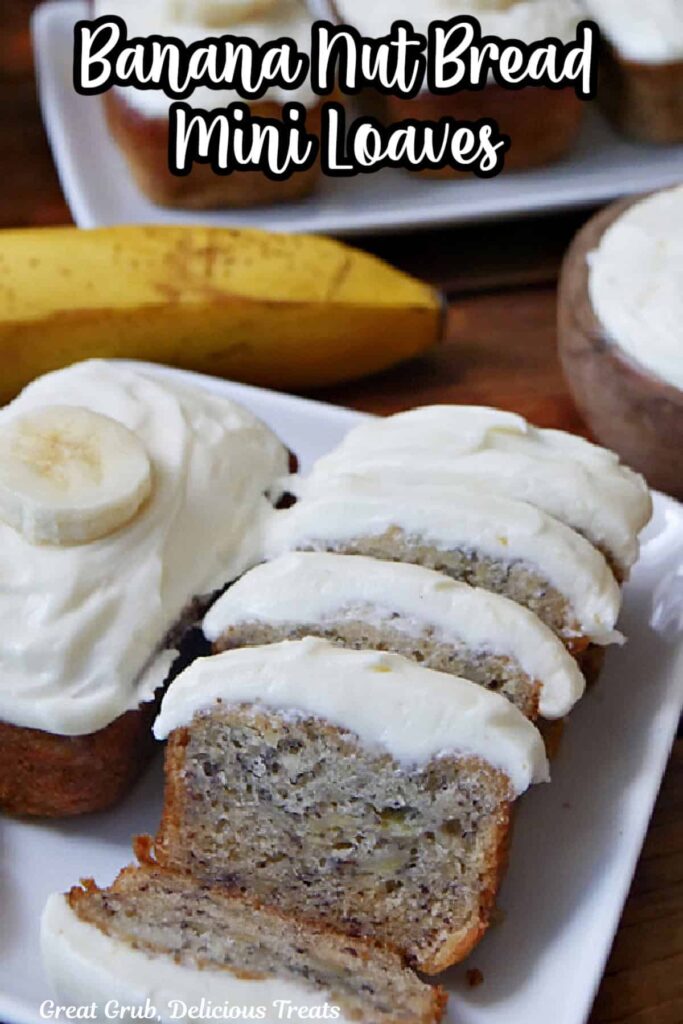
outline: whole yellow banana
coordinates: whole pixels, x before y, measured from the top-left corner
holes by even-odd
[[[156,361],[278,389],[308,389],[352,379],[380,370],[429,349],[439,339],[442,328],[442,302],[437,292],[373,257],[332,240],[311,236],[290,236],[249,230],[161,227],[123,227],[85,231],[69,228],[0,231],[0,401],[9,401],[31,378],[87,357],[127,357]]]

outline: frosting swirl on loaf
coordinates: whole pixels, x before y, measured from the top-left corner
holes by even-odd
[[[561,431],[536,429],[519,415],[483,407],[431,406],[368,422],[351,431],[337,449],[317,462],[308,478],[297,485],[301,496],[328,496],[346,490],[344,476],[350,473],[373,484],[443,487],[446,499],[449,487],[456,488],[469,481],[537,507],[572,527],[609,555],[625,576],[638,556],[638,535],[652,516],[651,497],[643,478],[619,463],[618,456],[579,437]]]
[[[196,661],[173,682],[164,699],[154,730],[157,739],[164,739],[177,728],[190,724],[195,714],[210,711],[221,704],[251,704],[279,711],[320,718],[359,737],[362,744],[383,749],[403,765],[422,766],[441,756],[458,754],[478,757],[506,774],[516,795],[522,793],[533,783],[548,780],[548,768],[543,741],[537,729],[506,699],[462,678],[426,669],[398,655],[369,651],[344,650],[322,639],[308,638],[265,646],[239,649]]]
[[[532,679],[541,683],[540,714],[547,718],[564,717],[583,694],[586,685],[578,666],[559,639],[530,611],[502,596],[449,579],[443,575],[413,564],[385,562],[365,557],[295,551],[253,569],[233,585],[211,609],[203,622],[206,637],[214,642],[230,627],[250,622],[324,624],[353,611],[361,621],[372,622],[379,618],[400,631],[426,631],[444,641],[463,642],[470,648],[508,656]]]
[[[92,360],[40,378],[0,413],[0,424],[21,413],[55,403],[84,406],[124,424],[143,443],[152,466],[153,492],[134,520],[111,535],[87,544],[60,546],[30,544],[18,531],[0,521],[0,615],[4,624],[0,644],[0,721],[67,736],[93,733],[152,697],[166,675],[175,654],[166,652],[145,671],[193,598],[210,594],[258,559],[262,529],[271,507],[265,495],[287,468],[287,452],[275,436],[254,416],[228,399],[150,373]]]

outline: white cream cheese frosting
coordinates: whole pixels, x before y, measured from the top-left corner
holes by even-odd
[[[520,39],[525,42],[533,42],[551,36],[567,41],[574,38],[581,11],[575,0],[418,0],[334,0],[341,21],[353,25],[363,34],[372,37],[386,35],[394,21],[403,20],[409,21],[418,32],[426,33],[432,21],[449,19],[459,15],[471,15],[480,21],[483,34],[492,34],[507,39]]]
[[[612,341],[645,370],[672,386],[683,391],[683,185],[650,196],[630,207],[606,229],[597,248],[589,257],[589,293],[593,310]]]
[[[445,499],[442,490],[398,485],[391,490],[375,490],[352,476],[345,478],[345,491],[328,498],[308,498],[272,516],[265,544],[266,557],[300,549],[325,550],[364,537],[378,537],[395,527],[418,542],[444,550],[474,550],[504,564],[525,562],[565,597],[575,617],[580,633],[598,644],[609,644],[622,638],[614,631],[621,604],[620,588],[605,559],[587,540],[554,518],[528,504],[494,495],[490,490],[464,485]]]
[[[219,702],[225,705],[251,704],[287,713],[316,717],[356,735],[364,745],[388,752],[396,761],[409,766],[422,766],[439,757],[454,754],[478,757],[505,774],[517,796],[534,783],[549,779],[544,744],[539,732],[510,701],[467,680],[421,667],[396,654],[344,649],[322,639],[309,638],[265,646],[239,649],[195,661],[169,687],[153,730],[158,739],[165,739],[177,728],[190,724],[196,713],[215,709]]]
[[[115,1005],[129,1009],[124,1019],[142,1019],[134,1012],[138,1007],[153,1006],[164,1023],[181,1021],[209,1022],[218,1019],[211,1012],[212,1007],[224,1010],[225,1006],[244,1008],[242,1019],[256,1019],[247,1017],[249,1008],[265,1007],[270,1020],[277,1019],[277,1001],[282,1000],[302,1009],[309,1019],[321,1019],[325,1007],[335,1006],[334,999],[324,991],[287,979],[268,977],[253,980],[238,977],[226,970],[195,968],[175,961],[171,956],[153,955],[107,935],[94,925],[82,921],[71,908],[65,895],[55,894],[48,899],[41,921],[41,950],[45,972],[57,998],[67,1005],[96,1007],[98,1020],[111,1020]],[[349,1024],[349,1019],[340,1012],[335,1018],[341,1024]]]
[[[426,406],[384,419],[371,420],[352,430],[338,448],[316,463],[309,477],[296,486],[300,495],[327,496],[344,489],[344,475],[350,473],[379,484],[444,487],[444,498],[448,489],[469,481],[536,506],[575,529],[605,551],[626,576],[638,556],[638,535],[652,516],[652,501],[644,479],[620,463],[618,456],[583,439],[561,431],[537,429],[518,415],[484,407],[452,406]]]
[[[559,639],[533,613],[504,597],[450,579],[436,572],[411,564],[384,562],[369,558],[328,553],[293,552],[254,568],[234,584],[211,609],[203,622],[206,638],[214,642],[228,629],[243,623],[295,623],[323,625],[343,617],[388,624],[393,629],[415,635],[426,631],[442,640],[463,643],[475,650],[511,657],[531,679],[541,682],[540,713],[545,718],[564,717],[585,692],[585,681],[576,663]]]
[[[659,64],[683,61],[683,5],[680,0],[583,0],[589,16],[595,20],[606,37],[622,58],[638,63]]]
[[[152,464],[153,491],[146,504],[130,523],[101,540],[82,545],[54,546],[32,544],[11,527],[0,521],[0,617],[4,625],[0,639],[0,721],[63,735],[91,734],[151,697],[167,673],[174,654],[160,652],[166,636],[193,597],[210,594],[260,559],[261,534],[272,507],[265,495],[289,462],[285,449],[269,429],[248,412],[227,399],[113,363],[90,361],[41,377],[0,413],[0,425],[18,414],[55,403],[82,406],[121,422],[141,440]]]
[[[163,35],[179,39],[187,46],[223,34],[246,37],[260,46],[283,37],[294,40],[300,52],[311,54],[311,29],[314,20],[305,0],[279,0],[270,14],[251,18],[237,25],[230,24],[224,28],[192,22],[177,15],[173,0],[94,0],[94,16],[117,15],[126,22],[129,38],[145,38],[151,35]],[[166,117],[173,102],[161,89],[117,88],[118,94],[132,107],[143,116],[151,118]],[[215,110],[245,99],[232,89],[214,89],[199,85],[187,100],[193,107],[209,110]],[[288,90],[275,86],[270,87],[260,102],[274,102],[280,104],[299,102],[311,109],[321,102],[310,86],[310,76],[299,88]]]

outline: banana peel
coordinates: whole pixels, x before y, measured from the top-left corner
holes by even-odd
[[[123,357],[154,361],[281,390],[306,390],[351,380],[382,370],[429,350],[440,338],[443,326],[443,301],[436,291],[376,258],[327,238],[214,228],[133,226],[82,231],[71,227],[0,231],[0,403],[12,399],[26,383],[40,374],[90,357]]]

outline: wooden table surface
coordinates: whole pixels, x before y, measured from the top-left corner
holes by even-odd
[[[556,355],[555,288],[561,255],[586,213],[572,214],[539,220],[363,241],[367,248],[443,287],[450,299],[447,341],[435,354],[358,384],[329,389],[318,396],[359,409],[383,413],[435,401],[495,404],[521,413],[540,425],[579,430],[584,429],[565,388]],[[592,1024],[683,1024],[683,740],[677,742],[607,971],[591,1019]],[[33,0],[0,0],[0,226],[69,224],[71,217],[62,197],[42,127],[35,92],[28,27]]]

